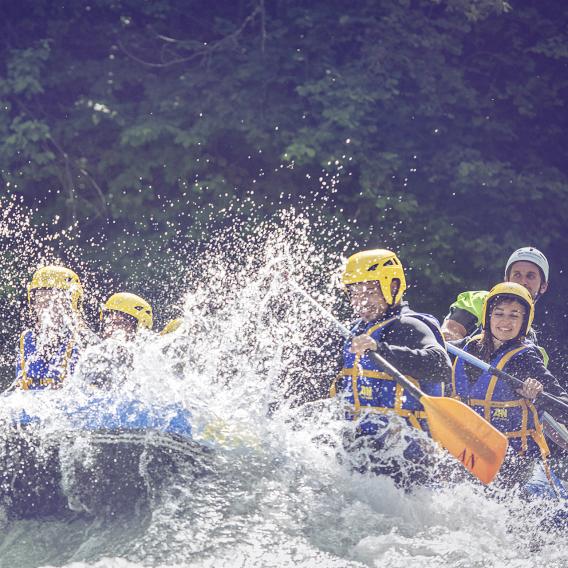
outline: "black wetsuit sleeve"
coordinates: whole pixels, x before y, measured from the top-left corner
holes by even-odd
[[[529,378],[535,379],[542,383],[545,392],[559,399],[568,406],[568,394],[561,386],[557,380],[544,365],[540,354],[535,346],[535,350],[527,351],[519,361],[512,361],[510,374],[523,381]],[[542,396],[538,396],[535,402],[535,405],[539,411],[546,411],[561,422],[568,422],[568,412],[561,409],[556,405]]]
[[[433,332],[427,324],[416,318],[403,316],[391,326],[385,334],[384,339],[378,345],[377,352],[402,373],[427,382],[438,382],[451,383],[451,365],[447,352],[438,342]]]
[[[466,337],[470,335],[475,331],[478,326],[478,322],[477,317],[466,310],[459,308],[451,308],[450,313],[446,316],[445,320],[452,320],[460,324],[465,328],[466,332]]]

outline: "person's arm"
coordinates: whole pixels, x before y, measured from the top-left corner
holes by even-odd
[[[427,324],[416,318],[404,315],[385,335],[385,342],[380,342],[377,346],[377,352],[386,359],[402,373],[427,382],[438,382],[451,383],[451,365],[449,357],[446,351],[438,342],[433,332]]]
[[[510,374],[521,380],[525,381],[530,378],[538,381],[543,386],[543,391],[559,399],[563,402],[568,405],[568,393],[561,386],[558,381],[550,371],[545,367],[540,354],[535,346],[534,350],[527,352],[520,362],[511,368]],[[564,411],[549,401],[545,397],[538,395],[535,400],[535,405],[539,411],[546,411],[556,419],[564,423],[568,422],[568,412]]]
[[[479,325],[483,302],[487,294],[487,291],[470,291],[459,294],[456,300],[450,307],[450,311],[444,320],[442,327],[442,332],[446,340],[460,340],[472,334]]]
[[[443,334],[446,341],[458,341],[464,339],[468,335],[466,327],[461,323],[455,319],[451,319],[451,313],[443,322],[441,329]]]

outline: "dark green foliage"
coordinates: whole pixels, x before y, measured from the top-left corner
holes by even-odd
[[[470,0],[238,1],[166,0],[147,2],[124,0],[54,3],[47,0],[24,0],[6,10],[1,21],[0,157],[2,181],[31,202],[53,190],[40,212],[47,220],[59,213],[67,226],[77,219],[85,239],[98,233],[103,222],[116,221],[105,229],[110,244],[128,231],[143,243],[164,243],[174,235],[168,220],[177,217],[185,234],[197,238],[210,211],[228,204],[230,197],[254,189],[257,200],[267,196],[266,209],[277,208],[281,193],[294,202],[320,187],[319,178],[340,180],[322,191],[334,194],[334,205],[321,205],[328,216],[342,208],[346,219],[357,219],[359,243],[396,247],[413,270],[414,295],[421,307],[442,315],[459,290],[485,288],[499,279],[507,255],[517,246],[535,244],[552,256],[552,295],[560,300],[568,291],[559,274],[567,245],[568,196],[566,129],[568,4],[554,0]],[[111,253],[99,261],[124,279],[132,268]],[[162,207],[165,197],[175,201],[174,207]],[[564,312],[564,302],[547,300]],[[195,203],[188,215],[186,202]]]

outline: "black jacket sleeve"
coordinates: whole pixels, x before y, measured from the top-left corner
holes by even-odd
[[[408,316],[402,316],[386,333],[383,341],[378,344],[377,353],[381,355],[402,373],[426,382],[436,382],[451,383],[451,367],[449,357],[446,351],[438,342],[433,332],[427,324],[416,318]]]
[[[526,352],[523,357],[516,361],[512,360],[509,373],[519,379],[524,381],[528,378],[532,378],[537,380],[542,383],[545,392],[559,399],[568,406],[568,393],[562,388],[557,380],[544,365],[540,354],[535,346],[535,349]],[[546,411],[561,422],[568,422],[568,411],[562,409],[557,405],[540,395],[535,401],[535,405],[539,411]]]
[[[450,312],[446,317],[445,320],[451,320],[455,321],[460,324],[465,328],[466,332],[466,337],[470,335],[476,330],[478,326],[478,322],[477,317],[472,314],[466,310],[459,308],[452,308]]]

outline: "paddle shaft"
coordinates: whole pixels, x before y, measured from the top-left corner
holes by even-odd
[[[541,420],[544,434],[562,448],[568,451],[568,432],[564,426],[558,422],[546,412],[544,412]]]
[[[502,370],[496,368],[465,351],[447,342],[447,350],[452,354],[483,370],[499,377],[507,381],[514,386],[522,387],[524,383],[519,379]],[[568,412],[568,404],[548,393],[544,392],[538,394],[566,412]]]
[[[418,400],[426,395],[406,377],[385,359],[377,353],[373,351],[368,351],[367,356],[371,358],[376,364],[393,376],[393,378],[407,390],[409,394]],[[331,322],[340,332],[346,339],[351,338],[351,332],[347,327],[337,320],[335,316],[314,299],[293,280],[288,280],[289,284],[299,293],[315,308]]]

